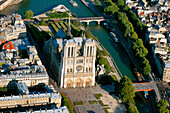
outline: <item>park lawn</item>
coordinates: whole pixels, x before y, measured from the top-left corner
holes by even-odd
[[[99,102],[100,103],[102,107],[105,107],[109,105],[105,105],[100,99]]]
[[[105,113],[109,113],[108,109],[111,109],[109,108],[103,108],[105,112]]]
[[[90,104],[98,104],[98,102],[96,101],[89,101]]]
[[[74,102],[74,105],[83,105],[85,104],[81,101],[77,102]]]
[[[65,93],[60,92],[60,93],[62,97],[62,106],[67,106],[67,107],[69,111],[69,113],[74,113],[73,108],[72,102],[70,100],[66,95]]]
[[[97,99],[101,99],[99,98],[102,97],[102,94],[95,94],[95,96]]]

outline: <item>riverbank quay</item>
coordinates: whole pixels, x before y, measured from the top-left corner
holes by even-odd
[[[114,60],[110,54],[108,54],[110,55],[106,57],[111,67],[114,69],[115,73],[116,76],[118,80],[120,80],[122,76],[122,75],[117,66]],[[97,46],[100,50],[104,50],[105,49],[106,50],[102,45],[100,42],[96,41],[95,42]]]
[[[4,10],[6,7],[20,3],[22,0],[2,0],[0,4],[0,11]]]
[[[126,40],[123,36],[122,32],[120,31],[118,26],[116,22],[112,23],[108,21],[109,25],[111,24],[112,28],[113,27],[112,31],[114,32],[118,32],[116,33],[121,35],[118,37],[120,38],[120,42],[123,47],[127,53],[134,65],[140,70],[141,70],[141,69],[135,56],[132,50],[130,45],[128,44],[128,40]],[[158,88],[155,88],[158,90],[155,92],[158,92],[157,99],[158,102],[161,98],[160,93],[160,92]],[[149,75],[152,80],[150,81],[154,81],[153,77],[152,76],[150,73]],[[156,83],[154,82],[155,86],[157,87]],[[87,5],[86,5],[87,7],[89,6]],[[87,2],[88,0],[85,1]],[[92,3],[91,1],[90,3]]]
[[[112,17],[114,22],[115,23],[113,23],[109,21],[106,21],[110,24],[108,25],[111,25],[113,28],[110,30],[117,33],[118,35],[119,33],[119,39],[120,43],[123,47],[131,60],[136,68],[139,70],[140,69],[141,71],[141,69],[137,61],[131,48],[129,47],[131,47],[128,43],[128,42],[123,36],[122,32],[120,31],[116,21],[115,21],[114,17]],[[91,1],[87,0],[81,0],[90,10],[91,8],[91,12],[92,10],[97,16],[100,15],[101,17],[101,15],[105,17],[107,15],[105,15],[101,12],[98,11],[98,13],[96,10],[98,10],[96,6]],[[92,8],[88,6],[90,6],[95,6]],[[95,10],[93,9],[95,8]]]

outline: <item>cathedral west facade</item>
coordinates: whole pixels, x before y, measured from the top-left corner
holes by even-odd
[[[87,39],[84,37],[74,37],[69,39],[67,38],[62,37],[58,38],[51,38],[50,40],[46,41],[43,48],[44,54],[50,67],[55,75],[58,82],[58,85],[62,88],[66,88],[71,87],[75,88],[76,87],[87,87],[94,86],[95,84],[95,66],[96,52],[96,48],[95,41],[92,39]]]

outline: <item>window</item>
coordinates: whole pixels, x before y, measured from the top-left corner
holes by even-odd
[[[70,47],[68,47],[68,58],[70,54]]]
[[[91,72],[91,68],[89,68],[89,72]]]
[[[72,49],[71,55],[73,58],[73,46]]]
[[[72,68],[71,67],[70,72],[72,72]]]
[[[67,69],[67,74],[69,71],[69,69]]]
[[[83,60],[79,59],[81,60],[76,60],[76,63],[83,63]]]
[[[88,67],[86,67],[86,72],[88,72]]]
[[[90,56],[92,56],[92,46],[90,46]]]
[[[88,55],[89,51],[89,47],[87,47],[87,56],[90,56]]]

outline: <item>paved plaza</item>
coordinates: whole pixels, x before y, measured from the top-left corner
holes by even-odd
[[[110,109],[107,110],[111,113],[124,113],[125,111],[125,106],[123,104],[119,104],[115,96],[113,95],[111,96],[107,91],[103,90],[106,89],[107,86],[106,85],[104,89],[99,86],[97,84],[97,86],[90,88],[77,88],[63,89],[59,89],[61,93],[62,92],[65,93],[71,100],[73,103],[76,102],[81,101],[85,104],[83,105],[78,105],[74,106],[74,111],[77,113],[105,113],[103,109],[106,107],[102,107],[99,103],[99,102],[96,104],[90,104],[89,101],[98,101],[101,100],[106,106],[107,104]],[[102,94],[102,97],[98,100],[97,99],[94,95],[95,94]],[[112,86],[108,86],[110,90],[110,88]]]

